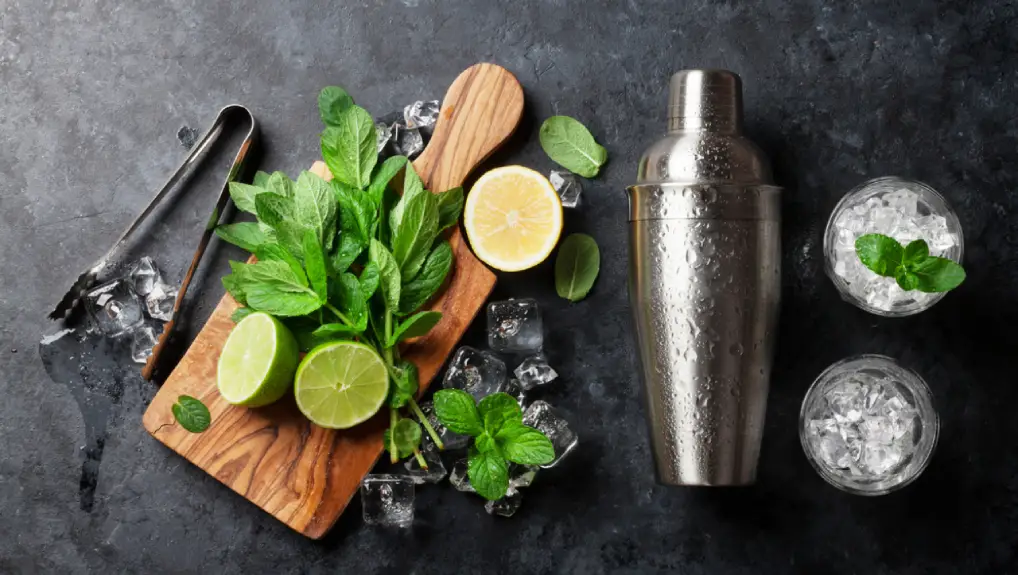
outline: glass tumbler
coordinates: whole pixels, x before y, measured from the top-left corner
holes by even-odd
[[[862,235],[876,233],[893,237],[903,245],[917,239],[924,239],[929,247],[930,255],[942,257],[961,263],[964,250],[964,239],[958,217],[940,194],[924,183],[897,177],[881,177],[863,183],[846,194],[839,202],[830,216],[824,236],[825,270],[844,299],[863,310],[886,317],[908,316],[924,311],[942,299],[947,292],[929,293],[901,290],[894,278],[879,276],[864,266],[855,252],[855,240]]]
[[[847,492],[860,495],[882,495],[908,485],[926,468],[938,440],[939,422],[930,389],[918,374],[901,366],[894,359],[880,355],[861,355],[842,360],[828,367],[814,382],[807,392],[800,411],[800,439],[807,458],[819,474],[832,485]]]

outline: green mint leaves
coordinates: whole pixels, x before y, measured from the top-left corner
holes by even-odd
[[[600,265],[600,258],[599,249],[595,240],[589,235],[578,233],[568,235],[559,248],[555,263],[555,281],[557,294],[561,297],[573,302],[579,301],[586,297],[593,285],[599,273]]]
[[[578,175],[589,178],[595,177],[603,164],[607,161],[607,151],[595,141],[588,129],[578,121],[568,116],[552,116],[543,123],[539,132],[540,144],[549,157],[564,168]]]
[[[210,426],[211,420],[211,416],[207,407],[199,400],[193,397],[186,395],[180,395],[176,403],[173,404],[171,408],[172,413],[177,422],[186,430],[192,433],[200,433],[206,430]]]
[[[450,431],[475,437],[468,455],[468,476],[471,484],[477,493],[491,501],[504,497],[508,489],[508,462],[524,465],[539,465],[551,462],[554,458],[554,450],[550,441],[543,433],[522,423],[522,414],[519,404],[508,394],[498,393],[487,396],[478,405],[472,396],[462,390],[446,389],[434,393],[434,403],[436,416]]]
[[[930,293],[949,291],[959,286],[967,276],[962,266],[947,258],[929,256],[929,249],[927,244],[922,238],[911,242],[906,246],[902,246],[896,239],[880,234],[866,234],[856,239],[856,251],[860,260],[867,268],[881,276],[893,277],[901,288],[906,291],[913,290]]]
[[[266,312],[283,319],[304,350],[334,340],[356,340],[373,347],[383,359],[390,374],[390,428],[384,442],[394,461],[412,454],[426,467],[420,451],[421,426],[442,449],[442,442],[414,400],[419,388],[416,366],[400,358],[399,342],[426,335],[443,317],[440,312],[419,310],[442,288],[453,264],[452,250],[440,232],[458,224],[465,201],[460,187],[436,194],[429,191],[404,155],[378,161],[376,128],[372,116],[337,85],[324,88],[318,96],[319,113],[325,126],[320,139],[323,159],[334,179],[327,181],[311,172],[302,172],[294,182],[282,172],[257,172],[251,184],[231,183],[229,191],[237,208],[254,216],[258,220],[220,226],[215,230],[219,238],[256,254],[257,263],[230,262],[232,273],[222,279],[225,288],[243,306],[231,316],[237,320],[256,310]],[[421,424],[399,414],[406,407]],[[402,180],[402,193],[389,185]]]

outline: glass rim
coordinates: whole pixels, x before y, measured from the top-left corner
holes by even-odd
[[[807,460],[821,478],[833,487],[850,494],[864,496],[880,496],[896,491],[912,483],[923,473],[930,463],[939,441],[940,421],[932,391],[924,379],[913,370],[902,365],[893,358],[882,354],[865,353],[848,357],[831,364],[818,375],[807,390],[800,406],[799,421],[799,435],[800,443]],[[931,417],[922,424],[923,433],[931,436],[928,449],[923,449],[922,458],[913,468],[907,468],[908,475],[894,482],[875,489],[866,489],[856,485],[846,483],[818,460],[807,442],[806,423],[806,407],[819,386],[825,383],[831,373],[853,363],[875,361],[908,376],[911,391],[915,394],[920,392],[929,403]]]

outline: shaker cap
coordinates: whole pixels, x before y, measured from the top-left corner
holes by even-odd
[[[670,82],[668,110],[668,131],[695,130],[707,130],[719,133],[740,133],[742,129],[742,89],[740,76],[732,72],[718,69],[691,69],[677,72],[672,75]]]

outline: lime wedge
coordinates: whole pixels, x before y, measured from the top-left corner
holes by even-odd
[[[379,410],[386,398],[389,390],[388,375],[383,361],[376,351],[367,345],[348,341],[339,341],[320,345],[307,354],[298,367],[295,382],[295,394],[298,407],[309,420],[322,427],[334,429],[344,429],[352,427],[367,420]]]
[[[292,333],[279,321],[266,313],[259,312],[248,315],[235,326],[225,344],[218,362],[217,383],[221,395],[228,403],[252,407],[263,406],[274,402],[281,398],[291,386],[299,357],[298,345]]]

